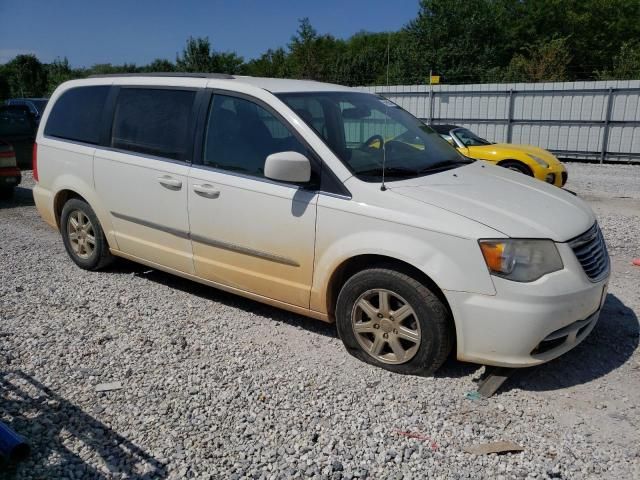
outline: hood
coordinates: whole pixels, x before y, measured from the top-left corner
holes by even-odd
[[[524,155],[529,154],[534,155],[546,161],[549,165],[553,165],[559,163],[558,159],[550,152],[537,146],[516,144],[499,143],[481,146],[473,146],[469,147],[469,151],[483,158],[492,159],[502,159],[506,157],[513,156],[518,157],[520,153]]]
[[[441,208],[476,221],[501,232],[507,236],[515,238],[548,238],[558,242],[564,242],[577,236],[592,226],[596,219],[592,210],[585,202],[568,192],[522,174],[481,161],[477,161],[468,165],[440,173],[408,180],[387,183],[387,188],[400,195]]]
[[[503,149],[509,149],[541,156],[546,156],[550,155],[550,152],[537,146],[520,144],[497,143],[489,145],[480,147],[483,148],[489,148],[491,147]]]

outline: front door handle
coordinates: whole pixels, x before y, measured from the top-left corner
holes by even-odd
[[[157,178],[158,182],[165,187],[172,190],[180,190],[182,186],[182,181],[168,175],[164,175]]]
[[[204,197],[214,199],[219,197],[221,191],[214,189],[216,188],[209,184],[194,184],[193,187],[193,191],[197,194]]]

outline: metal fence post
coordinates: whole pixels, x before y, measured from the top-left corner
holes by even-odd
[[[512,138],[512,132],[513,112],[513,108],[514,92],[511,88],[509,91],[508,103],[507,122],[507,138],[506,142],[511,144]]]
[[[433,89],[432,85],[430,85],[429,94],[429,124],[430,126],[433,122],[433,97],[434,97],[433,93]]]
[[[608,92],[606,110],[606,115],[604,123],[604,127],[603,131],[600,158],[600,164],[604,164],[603,163],[606,157],[608,145],[608,140],[610,127],[612,107],[613,105],[613,99],[614,89],[609,87]]]

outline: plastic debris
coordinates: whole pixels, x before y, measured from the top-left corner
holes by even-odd
[[[637,258],[632,260],[632,265],[636,266],[640,266],[640,258]]]
[[[482,398],[481,394],[477,391],[470,391],[465,393],[465,398],[473,401],[477,401],[482,399]]]
[[[418,432],[403,431],[399,430],[396,430],[393,432],[399,435],[418,440],[423,441],[429,442],[429,445],[432,451],[438,451],[438,445],[432,438],[427,435],[422,434]]]
[[[95,391],[98,392],[105,392],[122,389],[123,387],[121,382],[112,382],[108,383],[99,384],[95,387]]]
[[[465,452],[477,455],[484,455],[494,453],[498,454],[509,453],[517,453],[523,451],[523,447],[515,443],[508,441],[500,441],[488,443],[468,446],[463,449]]]

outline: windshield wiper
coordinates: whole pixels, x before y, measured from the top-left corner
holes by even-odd
[[[411,176],[415,175],[419,172],[413,169],[408,169],[401,167],[385,167],[384,170],[385,176]],[[376,168],[355,172],[359,175],[366,175],[364,176],[373,175],[382,175],[383,167]]]
[[[434,173],[440,171],[456,168],[457,166],[464,165],[474,162],[474,159],[466,158],[462,158],[457,160],[450,160],[438,162],[422,169],[410,169],[402,167],[385,167],[384,172],[385,176],[396,177],[404,177],[408,176],[412,177],[427,173]],[[356,172],[357,175],[372,176],[382,176],[382,167],[370,169]]]
[[[417,173],[430,173],[435,172],[442,171],[455,168],[461,165],[469,164],[475,161],[474,159],[461,159],[457,160],[449,160],[438,162],[422,169]]]

